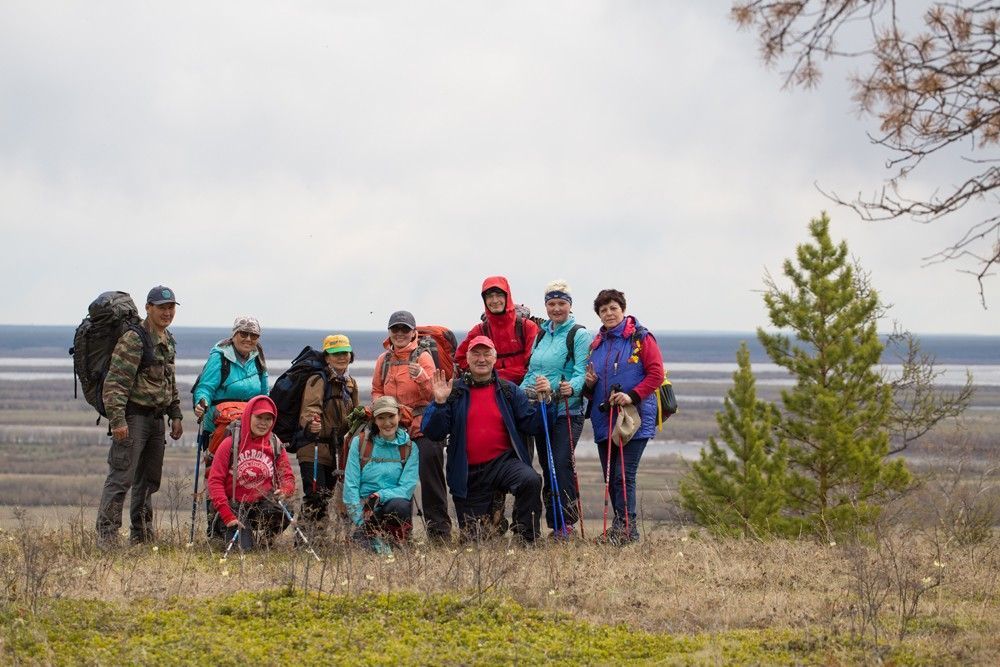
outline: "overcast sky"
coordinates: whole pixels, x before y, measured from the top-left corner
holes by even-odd
[[[868,224],[822,197],[815,185],[846,195],[874,192],[886,176],[884,155],[864,135],[876,127],[855,113],[839,67],[814,91],[781,91],[781,73],[762,67],[752,35],[740,32],[728,18],[729,1],[399,2],[7,2],[0,4],[0,211],[4,245],[1,324],[76,324],[98,292],[121,288],[141,300],[150,286],[164,282],[178,293],[176,325],[226,326],[236,313],[252,312],[267,326],[325,329],[382,329],[392,309],[411,309],[419,321],[468,328],[481,313],[480,283],[487,274],[507,274],[516,298],[541,313],[544,285],[558,276],[570,281],[580,322],[597,326],[590,304],[600,288],[617,287],[627,294],[630,312],[654,329],[746,331],[768,323],[760,294],[765,269],[776,275],[806,236],[809,219],[828,209],[835,239],[845,239],[903,326],[920,333],[996,333],[1000,291],[988,283],[991,310],[982,310],[974,281],[953,263],[923,268],[923,259],[958,239],[964,222]],[[909,185],[933,187],[935,173],[927,171]]]

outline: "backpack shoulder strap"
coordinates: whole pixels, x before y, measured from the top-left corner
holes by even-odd
[[[221,357],[220,370],[220,388],[223,388],[231,370],[231,362],[220,350],[219,352]]]
[[[362,470],[372,457],[373,445],[372,439],[368,436],[367,427],[365,427],[358,433],[359,441],[359,451],[360,467]]]
[[[517,338],[521,344],[521,351],[523,352],[526,346],[524,327],[524,318],[520,314],[516,314],[515,319],[515,333]]]
[[[388,378],[389,369],[392,364],[392,361],[390,357],[390,350],[386,350],[379,358],[381,362],[381,379],[383,386]]]
[[[513,383],[498,377],[497,380],[501,391],[508,403],[512,406],[513,404],[513,399],[515,391]]]
[[[152,339],[148,331],[139,323],[128,325],[127,329],[136,333],[142,344],[142,355],[139,366],[139,370],[150,367],[155,361],[154,351]],[[173,340],[168,331],[166,333],[170,340]]]
[[[537,328],[539,329],[533,344],[533,349],[537,348],[540,343],[544,337],[546,333],[545,329],[542,325]]]
[[[238,459],[240,436],[241,429],[239,420],[236,420],[228,427],[231,433],[232,441],[230,452],[231,462],[232,484],[232,496],[231,500],[236,498],[236,485],[238,470]]]
[[[399,446],[401,467],[405,468],[406,463],[411,452],[412,446],[412,441],[408,438],[406,442]]]
[[[567,352],[565,365],[571,365],[575,363],[575,337],[578,330],[586,328],[582,325],[578,324],[574,324],[568,332],[566,340]]]

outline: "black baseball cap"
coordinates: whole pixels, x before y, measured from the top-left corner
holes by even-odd
[[[394,326],[399,325],[405,326],[412,330],[416,328],[416,322],[414,316],[408,311],[403,310],[394,312],[390,317],[387,328],[390,329]]]
[[[160,305],[169,303],[178,304],[175,298],[175,294],[173,290],[163,285],[158,285],[150,290],[147,296],[146,304],[156,305]]]

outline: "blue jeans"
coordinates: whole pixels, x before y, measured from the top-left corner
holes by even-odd
[[[623,451],[613,442],[610,451],[611,457],[610,476],[608,479],[608,453],[607,440],[603,443],[597,442],[597,446],[603,472],[609,481],[609,493],[614,515],[612,530],[619,535],[625,535],[626,511],[628,519],[628,529],[627,540],[639,540],[639,535],[636,520],[636,476],[639,463],[649,438],[634,438],[625,444]],[[625,490],[622,487],[622,455],[624,459]]]
[[[549,443],[545,442],[545,436],[536,436],[542,470],[543,486],[542,498],[548,527],[554,529],[558,523],[561,528],[564,520],[566,526],[572,526],[578,521],[576,479],[573,463],[573,452],[581,435],[584,419],[583,415],[572,415],[568,418],[572,426],[572,433],[566,415],[562,414],[556,418],[555,423],[550,425],[550,434]],[[551,470],[549,466],[548,449],[551,445],[557,486],[559,491],[558,497],[561,504],[562,513],[560,517],[553,517],[553,495]]]

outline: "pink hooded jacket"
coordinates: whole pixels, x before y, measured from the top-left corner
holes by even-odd
[[[295,479],[285,449],[279,448],[279,459],[275,460],[270,430],[262,437],[254,437],[250,427],[252,415],[262,413],[277,414],[276,406],[267,395],[260,395],[252,398],[246,404],[240,423],[240,440],[236,447],[237,456],[235,494],[233,495],[233,474],[232,457],[234,448],[232,436],[226,436],[216,452],[209,474],[207,484],[208,494],[224,523],[228,524],[236,518],[228,504],[232,500],[243,503],[255,502],[271,493],[276,479],[284,496],[291,496],[295,490]]]

